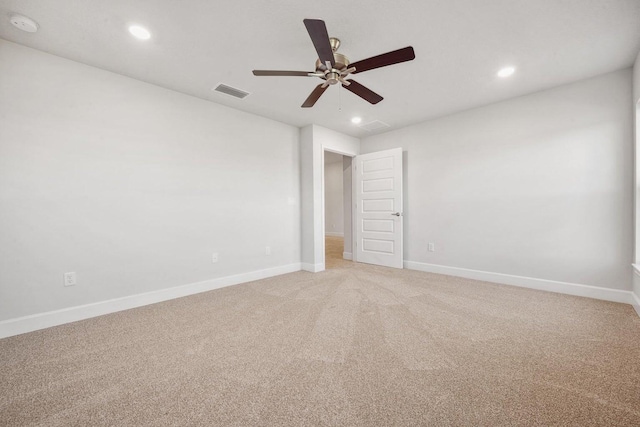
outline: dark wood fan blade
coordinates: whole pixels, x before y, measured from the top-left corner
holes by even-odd
[[[299,71],[289,71],[267,70],[253,70],[253,75],[258,76],[313,76],[313,72]]]
[[[328,60],[331,64],[331,67],[335,65],[334,57],[325,23],[324,21],[315,19],[304,19],[303,21],[305,25],[316,50],[320,60],[324,65]]]
[[[372,104],[376,104],[384,99],[383,97],[364,86],[353,80],[347,79],[350,84],[349,86],[343,85],[341,86],[364,99]]]
[[[350,64],[349,67],[354,67],[357,69],[351,74],[355,74],[373,69],[408,61],[415,59],[415,54],[413,48],[410,46],[401,49],[389,52],[369,58],[355,62]]]
[[[306,108],[313,107],[316,102],[325,91],[326,90],[328,86],[324,87],[323,88],[323,84],[319,84],[312,92],[301,106],[302,108]]]

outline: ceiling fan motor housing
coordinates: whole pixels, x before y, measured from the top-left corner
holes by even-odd
[[[321,63],[319,59],[316,62],[316,67],[315,65],[316,72],[320,72],[324,73],[329,82],[329,74],[336,74],[335,78],[337,84],[337,78],[340,74],[340,70],[341,71],[346,69],[350,63],[349,59],[341,53],[333,52],[335,64],[332,69],[328,69],[326,65]],[[330,82],[330,84],[336,84],[331,82]]]

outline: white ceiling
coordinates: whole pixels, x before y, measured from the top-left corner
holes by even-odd
[[[167,0],[0,0],[0,38],[198,97],[297,126],[315,123],[359,138],[370,133],[349,122],[354,114],[363,117],[363,124],[377,119],[395,128],[631,66],[640,46],[640,0],[394,0],[307,1],[297,0],[187,1]],[[343,41],[339,51],[355,61],[410,45],[414,47],[416,60],[354,75],[354,79],[386,98],[375,107],[338,86],[330,87],[312,110],[299,107],[320,80],[306,77],[254,77],[251,69],[313,70],[316,54],[302,21],[305,17],[325,20],[330,35]],[[8,14],[18,12],[38,21],[41,30],[33,34],[19,31],[10,24]],[[252,93],[243,101],[211,91],[220,82]],[[128,23],[141,23],[153,33],[152,39],[142,42],[131,37],[127,31]],[[518,67],[515,75],[503,81],[494,73],[508,63]]]

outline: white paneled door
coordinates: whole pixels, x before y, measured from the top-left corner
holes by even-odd
[[[355,209],[356,260],[360,262],[399,268],[403,268],[403,250],[402,235],[403,231],[402,200],[402,148],[388,150],[361,155],[355,157],[354,179]]]

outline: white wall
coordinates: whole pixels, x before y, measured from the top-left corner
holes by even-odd
[[[65,308],[247,272],[300,263],[299,130],[294,127],[238,111],[0,40],[0,320]],[[63,272],[77,271],[78,285],[63,288]],[[219,263],[212,264],[211,253],[219,251]],[[271,246],[272,256],[265,256],[265,246]]]
[[[638,53],[633,68],[633,88],[634,92],[633,103],[633,108],[635,113],[634,132],[635,163],[634,164],[634,199],[635,234],[635,249],[634,260],[637,269],[640,269],[640,53]],[[633,291],[636,300],[635,307],[640,316],[640,272],[637,271],[633,276]]]
[[[640,130],[639,132],[640,124],[640,52],[635,61],[633,68],[633,88],[634,94],[632,107],[635,114],[634,121],[634,149],[635,153],[634,170],[634,214],[635,222],[634,226],[635,232],[635,239],[634,262],[640,265],[640,148]],[[640,289],[639,287],[637,295],[640,295]]]
[[[365,153],[400,146],[406,151],[405,259],[414,262],[624,290],[631,290],[632,229],[632,73],[628,69],[363,139],[360,152]],[[435,252],[427,252],[428,241],[435,244]]]
[[[316,233],[319,226],[321,225],[316,217],[316,205],[321,205],[321,200],[316,200],[316,193],[315,182],[321,180],[321,174],[318,166],[314,170],[314,147],[313,124],[300,129],[300,154],[301,220],[301,254],[302,268],[309,271],[314,271],[316,260],[319,256],[316,252]]]
[[[337,156],[339,161],[333,161],[333,157],[328,156],[328,152],[325,152],[324,174],[325,202],[325,235],[344,236],[344,221],[343,184],[343,165],[342,156]]]
[[[630,106],[633,113],[634,121],[634,177],[633,181],[634,199],[634,236],[635,240],[634,251],[634,263],[640,265],[640,130],[640,99],[635,104]],[[640,84],[640,80],[634,80],[634,87]]]

